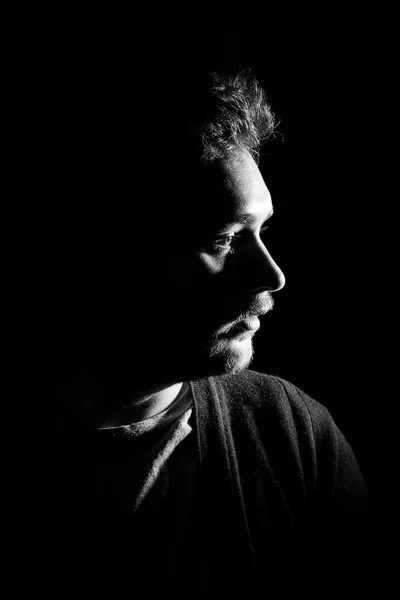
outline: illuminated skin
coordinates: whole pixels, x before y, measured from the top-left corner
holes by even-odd
[[[163,336],[159,333],[151,342],[159,348],[168,347],[169,351],[183,349],[186,356],[196,356],[198,361],[204,360],[204,374],[217,374],[227,369],[234,371],[247,367],[251,359],[253,331],[240,336],[227,335],[242,314],[264,313],[273,306],[270,293],[282,288],[284,284],[283,274],[270,255],[261,238],[265,232],[266,222],[272,214],[272,203],[269,191],[253,158],[246,152],[239,152],[227,159],[216,161],[210,165],[204,165],[204,171],[199,174],[195,199],[190,202],[191,212],[185,218],[190,224],[182,227],[194,241],[180,239],[181,244],[169,257],[163,266],[164,284],[171,299],[179,289],[178,298],[171,303],[170,315],[183,325],[182,331],[175,331]],[[228,360],[229,365],[222,366],[221,360]],[[191,243],[194,251],[180,250],[188,248]],[[173,307],[178,307],[176,314]],[[248,217],[245,223],[244,214]]]
[[[263,231],[272,212],[272,203],[269,191],[253,158],[246,151],[238,151],[226,159],[219,159],[210,164],[202,164],[185,201],[171,208],[170,218],[164,222],[158,240],[158,269],[141,257],[137,259],[147,280],[114,276],[113,287],[120,285],[114,296],[120,301],[108,306],[110,326],[104,323],[103,347],[100,340],[93,348],[94,354],[101,347],[102,376],[114,361],[116,366],[105,402],[100,400],[102,384],[96,380],[96,422],[104,426],[115,426],[145,418],[162,411],[174,399],[181,388],[182,381],[225,372],[237,372],[249,365],[253,354],[253,337],[259,325],[254,315],[264,314],[273,307],[270,294],[284,287],[284,277],[262,241]],[[118,273],[130,272],[131,256],[127,255],[118,268]],[[132,279],[136,287],[128,287]]]

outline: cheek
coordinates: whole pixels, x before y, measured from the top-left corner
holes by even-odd
[[[200,303],[213,294],[217,294],[222,282],[222,269],[216,262],[209,259],[208,256],[202,253],[193,253],[193,255],[180,255],[178,254],[164,258],[161,269],[162,288],[174,297],[178,297],[182,301]]]
[[[209,254],[201,251],[198,255],[198,262],[203,273],[205,277],[212,281],[218,281],[221,279],[223,279],[227,272],[226,261],[226,257],[215,257]]]
[[[232,301],[231,286],[227,283],[226,274],[219,264],[210,260],[206,255],[195,254],[191,256],[170,258],[164,262],[162,287],[163,291],[162,305],[169,315],[170,323],[186,323],[185,327],[192,337],[200,336],[214,330],[218,326],[225,322],[227,307]]]

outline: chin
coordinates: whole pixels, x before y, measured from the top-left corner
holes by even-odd
[[[195,344],[193,339],[191,344],[186,341],[177,343],[169,341],[164,347],[168,347],[168,352],[162,353],[161,364],[165,372],[173,373],[173,377],[176,381],[197,379],[205,377],[229,374],[236,374],[249,367],[253,358],[253,332],[247,332],[242,334],[226,338],[214,334],[208,339]],[[163,347],[160,342],[159,347]]]
[[[219,340],[211,344],[209,350],[209,357],[210,367],[214,375],[223,374],[235,374],[249,367],[252,361],[254,353],[252,335],[245,335],[226,340]]]

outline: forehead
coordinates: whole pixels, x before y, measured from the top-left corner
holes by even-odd
[[[271,198],[269,192],[258,167],[251,155],[246,152],[241,152],[233,155],[228,159],[221,160],[220,165],[223,174],[222,183],[224,189],[230,200],[227,204],[235,210],[239,210],[252,208],[256,210],[267,203],[271,203]]]
[[[255,219],[262,222],[271,211],[272,207],[271,196],[255,161],[247,152],[237,152],[228,158],[215,160],[212,164],[202,164],[192,183],[188,201],[183,209],[183,218],[195,219],[197,224],[207,225],[208,228],[216,228],[233,223],[238,215],[246,213],[253,215]]]

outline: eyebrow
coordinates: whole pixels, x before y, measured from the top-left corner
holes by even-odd
[[[257,220],[256,216],[250,213],[239,213],[235,215],[231,221],[224,224],[224,227],[228,227],[232,226],[236,224],[248,225],[253,223]],[[274,211],[272,208],[267,217],[263,221],[263,225],[273,215]]]

